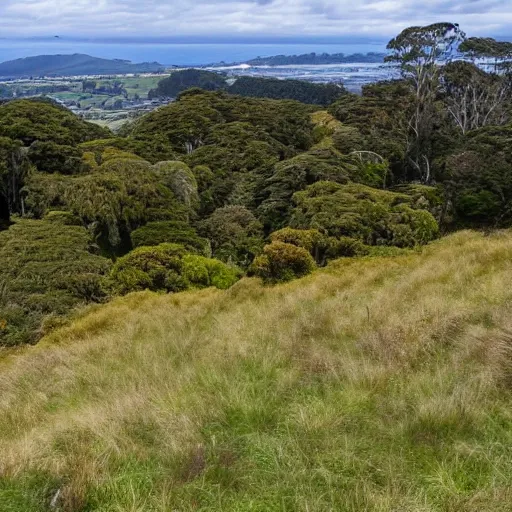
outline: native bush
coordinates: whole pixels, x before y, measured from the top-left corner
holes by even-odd
[[[414,200],[410,195],[375,189],[359,184],[343,185],[331,182],[317,182],[305,190],[294,195],[295,209],[292,216],[290,225],[295,228],[304,229],[318,229],[327,236],[336,238],[345,237],[356,239],[367,245],[387,245],[410,246],[427,243],[438,236],[439,230],[437,222],[428,211],[414,208]]]
[[[216,258],[226,262],[232,262],[244,267],[248,266],[257,254],[261,253],[264,243],[263,226],[249,210],[240,206],[227,206],[218,209],[209,217],[200,224],[200,232],[210,241],[213,254]]]
[[[82,152],[78,148],[67,145],[60,145],[50,141],[36,141],[30,147],[28,153],[28,157],[33,165],[35,165],[39,171],[49,173],[74,174],[80,173],[83,167],[82,162]]]
[[[156,134],[154,136],[143,141],[122,137],[101,139],[85,142],[79,145],[80,149],[85,152],[93,153],[98,163],[101,164],[104,160],[106,153],[108,158],[108,152],[114,149],[138,156],[152,163],[163,161],[175,160],[175,154],[164,139]]]
[[[325,252],[325,261],[342,257],[351,257],[364,256],[369,254],[371,249],[360,240],[349,237],[341,237],[337,238],[333,237],[328,237],[327,240]]]
[[[90,140],[106,137],[112,134],[106,129],[84,121],[67,109],[52,102],[35,99],[24,99],[10,101],[0,106],[0,136],[22,141],[26,147],[37,141],[48,141],[60,145],[72,146]]]
[[[327,246],[327,240],[325,236],[316,229],[295,229],[288,227],[274,232],[270,235],[271,242],[281,242],[294,245],[306,249],[314,258],[317,263],[321,263],[323,260],[323,255]]]
[[[272,176],[267,179],[264,191],[265,198],[258,209],[259,217],[263,220],[264,224],[274,230],[284,227],[288,224],[293,206],[292,197],[294,193],[302,190],[312,183],[323,180],[327,180],[340,183],[347,183],[353,174],[357,172],[357,166],[348,158],[343,156],[331,148],[319,148],[278,163],[274,168]]]
[[[306,249],[291,244],[280,242],[274,242],[264,247],[262,254],[255,259],[250,269],[250,273],[262,278],[265,282],[283,282],[302,277],[312,272],[316,267],[314,259]]]
[[[207,255],[209,251],[209,244],[207,240],[198,236],[197,231],[184,221],[160,221],[156,222],[150,222],[144,226],[135,230],[131,233],[132,247],[151,246],[159,245],[163,243],[173,243],[183,245],[187,250]]]
[[[0,345],[11,345],[36,342],[42,334],[41,327],[47,315],[60,316],[65,315],[74,307],[85,303],[102,301],[106,296],[103,279],[110,266],[110,261],[91,253],[96,250],[86,230],[82,227],[67,224],[56,212],[46,220],[16,220],[9,229],[0,233],[0,259],[2,263],[0,270],[0,323],[5,326],[0,331]]]
[[[202,288],[212,286],[220,288],[227,288],[236,282],[239,278],[239,272],[236,268],[228,266],[219,261],[188,253],[183,245],[167,243],[151,247],[139,247],[118,260],[112,268],[111,277],[113,289],[122,294],[147,289],[155,291],[178,292],[193,288]]]
[[[179,201],[190,208],[197,208],[199,199],[198,194],[198,185],[195,176],[188,166],[184,163],[179,161],[168,161],[166,162],[160,162],[154,165],[152,169],[156,174],[160,182],[171,190]]]
[[[162,168],[157,169],[146,161],[128,158],[109,160],[101,165],[96,172],[78,176],[49,175],[42,173],[32,173],[24,189],[25,201],[27,212],[39,218],[44,216],[48,210],[65,210],[80,218],[83,225],[89,228],[106,252],[122,253],[131,247],[130,233],[150,221],[162,219],[166,220],[187,221],[192,213],[189,206],[177,199],[170,187],[174,182],[162,172]]]

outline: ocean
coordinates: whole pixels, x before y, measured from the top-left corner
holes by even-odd
[[[129,60],[133,62],[151,62],[156,61],[164,65],[202,65],[224,61],[229,62],[235,62],[247,60],[261,56],[284,55],[294,55],[314,52],[319,53],[343,53],[347,54],[385,51],[385,43],[343,44],[319,44],[311,43],[291,44],[281,43],[277,44],[233,43],[216,43],[212,44],[200,43],[128,43],[92,41],[74,41],[63,39],[39,40],[14,40],[0,39],[0,62],[26,57],[39,55],[80,53],[98,57],[111,59],[115,58]]]

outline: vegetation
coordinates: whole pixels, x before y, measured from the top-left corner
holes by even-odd
[[[380,63],[384,60],[385,54],[370,52],[366,54],[358,54],[346,55],[342,53],[334,54],[328,54],[326,53],[318,54],[314,53],[288,56],[289,55],[281,55],[266,57],[260,57],[247,61],[247,64],[254,66],[272,66],[295,65],[323,65],[330,64],[353,63],[373,62]]]
[[[0,64],[0,77],[19,78],[37,76],[67,76],[113,74],[146,73],[163,71],[163,66],[157,63],[148,63],[134,64],[128,61],[116,59],[112,60],[98,58],[87,55],[75,54],[71,55],[45,55],[23,58],[5,62]]]
[[[84,229],[96,251],[115,266],[138,254],[162,257],[162,247],[179,247],[178,253],[157,264],[156,274],[131,266],[103,282],[107,296],[143,289],[174,291],[213,284],[213,268],[238,278],[238,269],[260,276],[269,283],[301,277],[337,258],[395,254],[430,243],[442,234],[460,227],[507,228],[512,223],[512,154],[510,149],[511,83],[508,63],[512,60],[509,45],[489,39],[468,38],[455,22],[408,28],[390,42],[388,59],[400,69],[401,79],[366,86],[358,97],[334,85],[316,85],[299,82],[241,78],[228,87],[226,76],[201,70],[177,71],[160,83],[155,93],[176,96],[176,101],[136,120],[118,136],[84,121],[49,101],[15,100],[0,105],[0,228],[12,233],[11,218],[45,223],[51,218],[67,228]],[[129,93],[127,81],[98,79],[79,82],[80,93],[124,98],[136,93],[138,82]],[[184,262],[195,261],[193,275],[186,275]],[[462,55],[464,60],[453,61],[453,55]],[[217,262],[196,259],[214,257]]]
[[[423,209],[413,209],[411,196],[385,191],[378,191],[362,185],[342,185],[327,181],[315,183],[304,190],[295,194],[293,199],[296,205],[290,221],[290,226],[302,229],[317,229],[332,237],[348,237],[356,239],[368,245],[391,245],[399,247],[412,247],[430,242],[438,236],[439,227],[431,213]]]
[[[228,266],[219,261],[188,253],[184,246],[176,244],[167,243],[152,247],[139,247],[117,261],[112,269],[111,277],[113,281],[113,285],[120,294],[147,289],[157,291],[178,292],[193,288],[202,288],[212,286],[222,289],[230,288],[238,279],[238,273],[236,269]]]
[[[503,511],[511,501],[511,369],[510,282],[512,243],[511,44],[466,36],[457,24],[445,23],[407,29],[389,43],[390,59],[401,69],[401,79],[364,87],[361,97],[344,92],[325,110],[330,99],[306,85],[251,82],[262,95],[287,96],[285,89],[303,101],[251,97],[195,88],[177,92],[177,101],[138,119],[118,136],[85,121],[49,101],[15,100],[0,104],[0,340],[2,397],[0,403],[0,509],[11,512],[160,511],[274,511]],[[82,94],[128,94],[123,83],[84,80]],[[208,75],[184,73],[164,82],[180,90],[199,78],[207,88]]]
[[[311,104],[327,106],[331,104],[346,92],[343,86],[335,84],[318,84],[297,80],[284,80],[276,79],[244,76],[237,79],[234,84],[229,87],[228,91],[233,94],[237,94],[242,96],[270,98],[275,99],[290,99]]]
[[[0,259],[2,263],[0,270],[0,346],[11,346],[23,343],[34,343],[45,331],[44,319],[46,326],[58,324],[58,319],[79,305],[103,300],[106,295],[102,282],[102,277],[110,268],[110,261],[93,253],[94,247],[85,229],[73,224],[73,220],[56,212],[43,220],[18,220],[6,231],[0,232]]]
[[[174,295],[134,294],[88,312],[29,351],[25,350],[2,364],[2,400],[0,404],[0,449],[2,456],[0,508],[14,512],[43,512],[53,503],[56,510],[181,510],[188,511],[293,510],[444,511],[505,510],[512,499],[509,477],[511,472],[510,317],[510,260],[512,236],[508,231],[487,236],[462,231],[417,252],[399,256],[341,260],[303,280],[276,287],[262,287],[257,279],[244,279],[228,291],[210,290]]]
[[[187,69],[185,70],[173,72],[169,77],[164,79],[159,82],[157,88],[149,92],[149,98],[162,97],[166,97],[175,98],[182,92],[192,87],[197,87],[209,91],[214,91],[226,87],[226,77],[219,73],[195,69]]]
[[[313,271],[315,267],[315,263],[312,257],[306,249],[295,245],[278,241],[274,241],[269,245],[265,246],[262,254],[255,259],[251,268],[251,273],[260,277],[265,281],[270,282],[283,282],[288,281],[305,276]]]
[[[149,98],[175,98],[188,89],[197,88],[207,91],[225,90],[232,94],[249,97],[279,99],[289,99],[311,104],[328,106],[336,100],[346,92],[342,85],[334,84],[317,84],[309,82],[296,80],[284,80],[245,76],[237,78],[233,84],[228,85],[227,76],[221,73],[196,69],[188,69],[174,72],[168,77],[160,81],[157,88],[149,92]]]

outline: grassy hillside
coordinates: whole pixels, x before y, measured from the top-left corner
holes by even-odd
[[[416,252],[360,259],[342,259],[304,279],[272,288],[263,288],[257,280],[244,279],[228,291],[207,290],[174,295],[134,294],[94,309],[34,347],[3,359],[0,374],[0,510],[5,511],[305,511],[506,511],[512,502],[512,350],[511,319],[512,234],[508,231],[487,236],[462,231]]]

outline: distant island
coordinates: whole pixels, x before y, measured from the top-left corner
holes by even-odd
[[[340,64],[363,63],[383,63],[386,54],[372,52],[364,54],[359,53],[348,55],[341,53],[331,54],[325,53],[319,54],[313,53],[289,56],[285,55],[281,55],[265,57],[259,57],[247,61],[232,63],[228,63],[222,62],[209,65],[208,67],[235,66],[245,64],[251,66],[272,66],[295,65],[317,65]]]
[[[165,67],[156,62],[136,64],[126,60],[98,58],[83,54],[74,54],[70,55],[45,55],[23,58],[0,63],[0,77],[5,78],[51,77],[68,76],[114,74],[147,73],[164,71]]]

